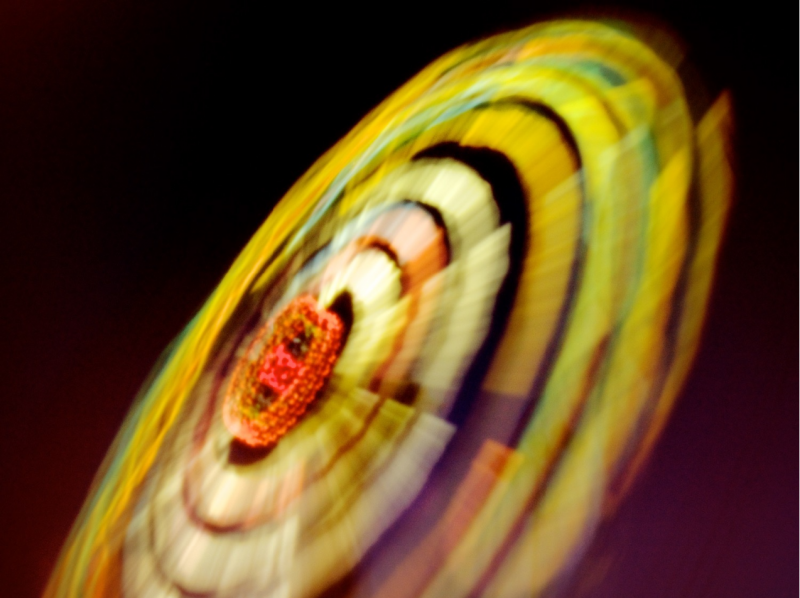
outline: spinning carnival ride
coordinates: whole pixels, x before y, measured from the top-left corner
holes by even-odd
[[[368,115],[289,190],[172,349],[135,404],[108,456],[45,592],[48,597],[122,596],[127,598],[376,596],[383,597],[518,597],[555,593],[577,563],[600,522],[610,515],[663,427],[696,349],[732,188],[728,149],[729,108],[725,95],[710,106],[690,105],[674,68],[626,29],[585,21],[556,21],[468,44],[434,62]]]

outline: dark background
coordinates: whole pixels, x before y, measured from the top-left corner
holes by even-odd
[[[139,387],[162,350],[194,314],[278,198],[320,154],[347,132],[365,113],[434,58],[468,40],[580,7],[570,3],[490,1],[484,5],[376,3],[361,11],[334,3],[323,9],[303,1],[278,7],[256,2],[199,3],[186,0],[12,0],[0,6],[0,385],[0,481],[0,593],[5,596],[38,596],[95,474]],[[655,2],[645,8],[684,35],[694,59],[714,87],[731,89],[737,116],[738,196],[728,233],[701,352],[684,393],[650,464],[612,524],[603,530],[590,552],[574,593],[602,596],[728,597],[796,595],[798,554],[797,262],[798,90],[794,7],[783,15],[763,11],[774,4],[673,2]]]

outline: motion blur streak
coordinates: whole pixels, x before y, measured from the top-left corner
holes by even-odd
[[[664,425],[696,350],[732,189],[728,142],[730,111],[726,95],[704,106],[676,75],[680,54],[673,45],[650,49],[630,26],[559,20],[469,44],[437,60],[378,107],[310,169],[283,198],[154,372],[109,453],[45,592],[47,597],[114,596],[133,598],[266,596],[511,597],[558,593],[604,517],[610,517]]]

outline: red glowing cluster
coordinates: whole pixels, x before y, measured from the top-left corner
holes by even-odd
[[[296,298],[256,335],[250,348],[259,347],[256,359],[252,358],[253,349],[239,363],[234,373],[223,403],[223,420],[230,433],[249,446],[262,447],[273,445],[296,425],[329,377],[340,351],[344,328],[342,321],[337,314],[319,307],[316,300],[308,294]]]
[[[285,392],[296,378],[302,366],[302,362],[297,359],[289,352],[285,344],[280,344],[270,350],[265,358],[257,377],[260,382],[279,394]]]

